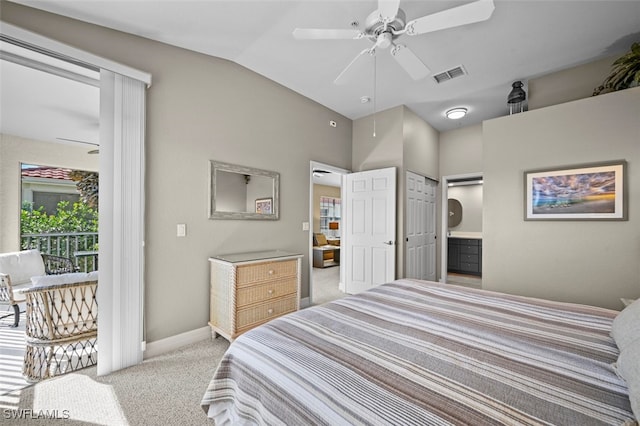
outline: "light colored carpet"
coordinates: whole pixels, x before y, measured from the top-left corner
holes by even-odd
[[[93,425],[118,426],[155,425],[212,425],[199,404],[218,364],[229,344],[224,338],[208,339],[147,360],[141,364],[105,376],[97,377],[95,366],[56,377],[31,385],[22,378],[21,371],[25,344],[24,329],[25,320],[23,313],[20,328],[7,327],[14,321],[12,316],[0,320],[0,417],[3,425],[39,425],[62,422],[66,425]],[[321,269],[314,268],[314,304],[319,304],[345,296],[338,288],[339,280],[339,266]]]
[[[48,419],[55,415],[66,425],[103,425],[107,426],[164,425],[212,425],[199,404],[209,382],[223,354],[230,344],[220,336],[216,340],[208,339],[147,360],[141,364],[104,376],[96,377],[96,366],[46,380],[22,389],[11,391],[1,396],[3,402],[0,411],[1,424],[40,425],[61,421]]]
[[[339,290],[340,272],[339,266],[333,266],[335,267],[319,268],[313,268],[313,290],[312,297],[313,305],[317,305],[344,297],[346,294]]]

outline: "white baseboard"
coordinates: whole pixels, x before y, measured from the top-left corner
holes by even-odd
[[[146,349],[142,357],[146,359],[163,354],[187,345],[211,338],[211,329],[208,325],[201,328],[190,331],[152,342],[146,344]]]

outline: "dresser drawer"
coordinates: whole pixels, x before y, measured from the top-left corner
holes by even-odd
[[[461,245],[459,246],[460,252],[460,254],[478,254],[479,252],[479,246],[477,245]]]
[[[293,294],[297,292],[297,277],[291,277],[278,280],[270,281],[262,284],[258,284],[250,286],[244,286],[237,289],[237,299],[236,303],[238,308],[264,301],[281,297],[288,294]]]
[[[239,334],[244,331],[243,328],[252,328],[259,324],[270,320],[271,319],[296,310],[297,303],[297,299],[296,295],[282,299],[275,300],[262,304],[256,305],[238,310],[236,314],[236,328]]]
[[[293,260],[274,262],[270,262],[238,266],[236,274],[237,274],[236,281],[238,287],[266,280],[279,279],[283,277],[297,277],[297,260],[293,259]]]
[[[478,264],[479,262],[479,255],[477,254],[462,254],[458,257],[460,257],[460,262],[467,263],[473,263]]]
[[[472,239],[456,238],[451,238],[448,240],[453,241],[457,244],[462,245],[468,245],[475,246],[479,245],[480,241],[479,239],[475,239],[471,238]]]
[[[465,272],[473,272],[475,273],[479,272],[479,264],[477,263],[471,263],[461,262],[459,268],[460,271]]]

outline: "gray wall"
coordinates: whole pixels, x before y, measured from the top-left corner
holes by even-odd
[[[529,110],[537,109],[566,102],[582,99],[592,96],[594,89],[600,85],[611,71],[611,65],[620,55],[610,57],[564,70],[558,72],[532,79],[528,83],[528,104]]]
[[[404,169],[433,179],[438,180],[439,176],[439,132],[409,109],[405,107],[403,118],[403,165]]]
[[[483,128],[484,155],[483,270],[483,288],[556,300],[590,304],[617,309],[622,307],[619,297],[635,298],[640,296],[640,186],[640,87],[485,121]],[[527,170],[619,159],[628,161],[627,177],[629,221],[523,221],[523,172]]]
[[[482,125],[478,124],[462,128],[441,133],[439,141],[439,165],[440,177],[482,172],[483,164],[483,150]]]
[[[2,2],[2,20],[87,51],[151,73],[154,81],[147,93],[146,186],[146,245],[145,319],[146,341],[150,342],[206,326],[209,314],[209,278],[207,257],[216,254],[277,248],[305,254],[302,296],[308,297],[308,233],[302,231],[302,221],[309,221],[309,161],[314,160],[347,169],[351,167],[351,147],[352,125],[350,120],[280,85],[234,63],[39,11],[11,3]],[[208,160],[214,160],[280,172],[280,221],[207,220]],[[176,238],[176,223],[187,223],[187,237]],[[337,128],[329,126],[330,119],[337,122]]]
[[[358,119],[353,121],[352,156],[351,171],[364,171],[389,167],[402,167],[403,161],[403,118],[404,106],[400,106]]]

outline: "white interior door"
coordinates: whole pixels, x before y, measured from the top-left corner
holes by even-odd
[[[396,221],[396,167],[348,174],[343,177],[343,197],[345,204],[345,214],[342,219],[344,230],[342,241],[344,253],[342,258],[345,268],[345,291],[349,294],[355,294],[395,279]]]
[[[436,275],[436,182],[423,176],[418,175],[412,172],[406,172],[406,179],[406,262],[405,277],[435,281]]]

